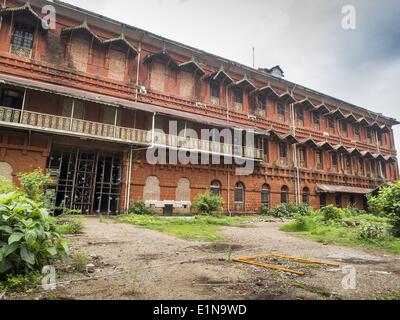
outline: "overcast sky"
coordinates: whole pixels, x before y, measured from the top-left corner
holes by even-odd
[[[255,67],[269,67],[279,64],[285,72],[286,79],[394,118],[400,119],[400,0],[247,0],[140,0],[64,0],[67,2],[157,34],[247,65],[252,67],[252,47],[255,47]],[[356,10],[356,30],[346,30],[342,28],[342,9],[343,5],[353,5]],[[400,125],[395,128],[396,149],[400,150]]]

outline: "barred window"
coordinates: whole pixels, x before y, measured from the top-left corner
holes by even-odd
[[[270,189],[269,185],[264,184],[262,188],[261,195],[261,203],[263,207],[265,207],[269,208],[270,206]]]
[[[33,45],[33,39],[34,29],[31,27],[24,26],[20,25],[16,25],[14,28],[12,36],[12,45],[17,47],[29,49],[32,49]]]
[[[278,119],[282,121],[285,121],[286,112],[285,107],[282,103],[278,103],[277,108]]]
[[[211,182],[211,187],[210,185],[211,193],[213,193],[215,195],[221,195],[221,183],[217,180],[215,180]]]
[[[287,186],[283,186],[281,190],[281,203],[288,203],[289,201],[289,188]]]
[[[235,203],[244,203],[244,185],[240,182],[238,182],[235,187],[234,199]]]
[[[304,204],[309,204],[309,200],[310,192],[308,188],[307,187],[303,189],[303,194],[302,199]]]

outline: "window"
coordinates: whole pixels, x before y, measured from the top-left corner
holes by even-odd
[[[285,165],[287,165],[287,146],[284,142],[280,142],[279,145],[279,152],[280,164]]]
[[[371,144],[372,142],[372,136],[371,129],[367,128],[366,130],[367,136],[367,140],[368,144]]]
[[[326,207],[327,203],[327,197],[325,193],[321,193],[319,196],[320,202],[320,208],[322,208]]]
[[[335,196],[335,204],[337,208],[341,208],[342,206],[342,198],[340,193],[337,193]]]
[[[365,172],[364,174],[364,160],[361,158],[359,158],[359,174],[362,176],[364,176]]]
[[[355,196],[353,193],[351,196],[350,194],[349,201],[349,207],[355,207],[356,205],[356,201]]]
[[[304,204],[309,204],[309,200],[310,192],[308,188],[307,187],[303,189],[302,200]]]
[[[346,155],[345,158],[345,162],[346,172],[350,174],[351,172],[351,160],[350,156]]]
[[[306,158],[306,152],[304,148],[299,148],[299,163],[300,167],[305,168],[307,167]]]
[[[215,180],[211,182],[211,184],[210,189],[212,194],[217,195],[221,195],[221,183],[217,180]]]
[[[5,89],[2,91],[1,100],[1,106],[7,107],[10,108],[21,109],[22,107],[24,94],[21,92],[13,90]]]
[[[316,168],[318,169],[322,169],[323,167],[323,165],[322,152],[318,150],[316,152]]]
[[[266,98],[263,96],[258,96],[257,101],[257,112],[260,117],[264,118],[266,115]]]
[[[334,134],[335,132],[335,124],[334,119],[330,118],[328,118],[328,124],[329,132],[330,134]]]
[[[336,153],[332,153],[331,157],[332,167],[333,170],[336,171],[338,170],[338,155]]]
[[[342,133],[346,138],[348,135],[348,129],[347,122],[343,121],[342,121],[341,125],[342,129]]]
[[[277,106],[277,110],[278,118],[279,120],[284,122],[285,120],[286,112],[285,107],[282,103],[278,103]]]
[[[380,147],[382,144],[382,135],[379,131],[378,136],[378,140]]]
[[[304,126],[304,109],[298,109],[297,112],[297,125],[301,127]]]
[[[289,201],[289,190],[287,186],[283,186],[281,190],[281,203],[288,203]]]
[[[355,125],[354,128],[354,133],[357,140],[360,140],[360,127],[357,125]]]
[[[319,113],[315,112],[312,113],[312,117],[313,125],[314,129],[319,130],[320,130],[320,117]]]
[[[235,210],[243,210],[244,208],[244,185],[240,182],[238,182],[235,186],[234,198],[235,206]]]
[[[20,25],[15,25],[11,39],[11,53],[19,56],[30,57],[32,52],[33,42],[34,28]]]
[[[239,89],[235,89],[233,92],[234,103],[234,107],[236,111],[240,111],[239,112],[243,110],[243,92]]]
[[[219,104],[220,100],[219,102],[220,91],[220,87],[218,83],[214,81],[213,80],[210,84],[210,85],[211,103],[215,105]]]
[[[270,206],[270,189],[269,185],[264,184],[262,187],[261,196],[261,201],[262,207],[269,208]]]

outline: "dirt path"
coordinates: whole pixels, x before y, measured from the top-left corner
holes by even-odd
[[[88,279],[87,275],[66,270],[62,271],[57,281],[64,281],[74,279],[85,280],[62,285],[52,294],[55,298],[80,299],[324,299],[336,296],[343,298],[371,298],[377,295],[387,295],[393,292],[400,292],[400,256],[387,255],[381,252],[320,244],[290,235],[279,231],[280,223],[257,223],[234,227],[224,227],[221,231],[224,237],[223,242],[213,243],[181,240],[161,233],[125,224],[119,224],[112,221],[100,222],[98,218],[86,218],[85,223],[85,234],[72,238],[72,251],[84,250],[91,256],[91,260],[96,266],[96,272],[89,276],[95,279]],[[355,290],[344,290],[341,283],[344,276],[341,269],[307,267],[302,269],[307,273],[302,277],[237,263],[230,261],[230,257],[246,256],[274,251],[284,254],[321,259],[340,263],[341,267],[350,265],[354,267],[357,273],[357,286]]]

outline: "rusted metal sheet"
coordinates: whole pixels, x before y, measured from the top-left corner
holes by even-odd
[[[363,188],[338,185],[317,184],[316,187],[317,192],[336,193],[341,193],[362,194],[368,194],[372,193],[375,189],[369,189]]]

